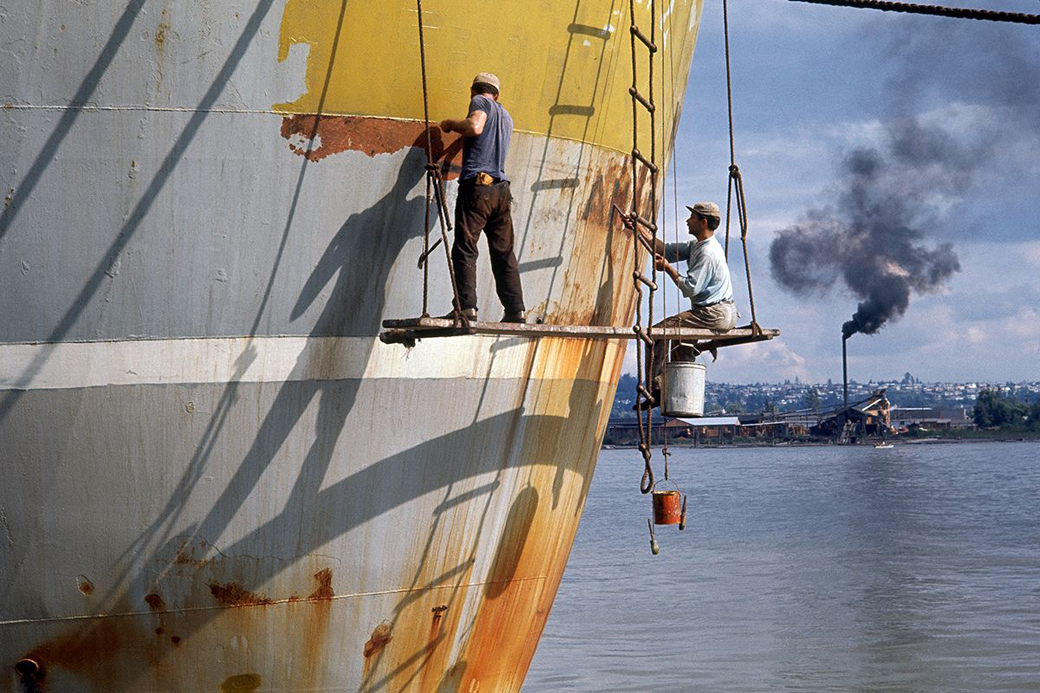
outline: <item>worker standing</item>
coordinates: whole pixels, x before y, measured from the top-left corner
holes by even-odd
[[[525,309],[514,246],[514,233],[510,207],[512,200],[509,184],[504,169],[513,126],[511,116],[499,102],[499,79],[491,73],[481,72],[473,80],[467,119],[459,120],[444,119],[439,125],[444,132],[459,132],[463,137],[463,160],[455,212],[455,236],[451,254],[458,293],[458,302],[448,317],[453,319],[476,320],[477,314],[476,276],[477,241],[481,231],[485,232],[498,296],[505,310],[503,322],[525,322]]]
[[[724,331],[732,329],[736,325],[737,314],[733,298],[732,284],[724,251],[713,235],[720,224],[719,206],[711,202],[699,202],[686,208],[691,212],[686,225],[694,241],[665,244],[658,238],[654,247],[656,268],[667,274],[691,303],[691,308],[661,321],[653,328],[688,327]],[[660,376],[663,371],[666,354],[670,354],[672,360],[694,360],[697,354],[691,347],[675,344],[668,340],[656,340],[652,348],[653,371],[647,371],[647,380],[651,390],[651,398],[645,405],[651,407],[660,403]],[[669,262],[686,261],[688,269],[684,277]],[[654,240],[647,231],[637,226],[637,230],[649,244]],[[651,348],[647,347],[647,367],[651,361]]]

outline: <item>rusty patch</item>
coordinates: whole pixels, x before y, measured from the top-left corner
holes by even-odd
[[[209,585],[211,593],[216,600],[220,603],[227,606],[265,605],[272,603],[270,599],[264,595],[252,592],[247,590],[234,582],[223,584],[214,583]]]
[[[164,50],[167,33],[169,26],[164,23],[160,23],[156,32],[154,40],[157,53],[161,59]]]
[[[207,550],[205,541],[201,539],[193,541],[189,539],[184,542],[177,552],[173,560],[173,564],[184,565],[190,565],[198,567],[202,567],[211,563],[211,559],[207,558],[199,559],[197,553],[205,554]]]
[[[152,593],[145,596],[144,600],[153,612],[157,612],[163,610],[165,606],[163,599],[157,593]]]
[[[43,643],[27,654],[25,658],[39,663],[40,674],[37,680],[41,682],[49,669],[60,668],[73,673],[78,677],[91,681],[95,690],[118,690],[129,683],[121,679],[120,672],[113,670],[111,665],[135,638],[134,630],[113,622],[117,620],[106,618],[83,629]]]
[[[224,693],[236,693],[254,691],[260,688],[262,684],[262,679],[260,675],[253,673],[240,674],[229,677],[220,684],[220,690]]]
[[[320,116],[309,114],[296,114],[282,118],[281,134],[289,143],[290,150],[314,162],[345,151],[359,151],[370,157],[380,154],[394,153],[407,147],[426,148],[425,123],[373,117],[347,116]],[[434,161],[441,164],[443,176],[449,179],[456,178],[460,172],[461,162],[462,138],[457,133],[445,134],[431,125],[430,147]]]
[[[332,577],[332,572],[328,567],[314,574],[314,577],[318,583],[318,587],[315,590],[308,598],[312,600],[330,600],[335,596],[331,585]]]
[[[388,621],[384,621],[375,628],[370,638],[365,644],[363,653],[365,658],[368,659],[382,650],[392,639],[391,630],[391,625]]]
[[[155,630],[154,631],[156,635],[160,635],[160,636],[164,634],[164,628],[162,626],[155,628]]]
[[[88,596],[92,594],[94,590],[94,586],[90,580],[85,578],[81,576],[78,582],[78,590],[84,595]]]
[[[175,635],[170,638],[171,643],[175,646],[179,646],[181,640],[182,639],[178,636]]]

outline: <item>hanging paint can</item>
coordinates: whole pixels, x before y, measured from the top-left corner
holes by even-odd
[[[682,518],[682,495],[678,488],[668,490],[658,488],[656,484],[651,494],[653,506],[654,524],[661,525],[679,525]],[[668,479],[664,483],[676,484]]]
[[[690,361],[672,361],[664,365],[662,415],[674,417],[703,417],[706,367],[702,364]]]

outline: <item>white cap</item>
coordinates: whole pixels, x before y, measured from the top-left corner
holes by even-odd
[[[692,206],[686,206],[690,211],[704,217],[713,217],[717,219],[721,218],[719,207],[715,203],[706,201],[696,203]]]

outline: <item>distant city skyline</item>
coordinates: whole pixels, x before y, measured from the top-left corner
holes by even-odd
[[[861,301],[837,276],[797,296],[779,284],[771,273],[769,251],[777,233],[805,222],[810,211],[830,208],[841,191],[839,163],[862,146],[882,150],[895,122],[921,123],[934,128],[967,166],[951,180],[946,159],[919,175],[944,175],[944,186],[926,187],[914,197],[912,209],[923,249],[950,243],[961,268],[924,295],[912,294],[905,315],[884,325],[876,335],[854,335],[849,342],[849,375],[856,380],[899,378],[906,370],[927,381],[1020,381],[1040,378],[1040,215],[1040,83],[1026,76],[1040,74],[1040,31],[1037,27],[906,15],[778,1],[729,3],[733,76],[736,159],[745,179],[749,216],[749,249],[759,323],[783,330],[775,342],[722,349],[717,363],[708,362],[708,379],[723,382],[778,381],[794,377],[813,382],[841,379],[841,329]],[[709,198],[725,207],[729,150],[720,1],[706,4],[678,134],[676,154],[678,205]],[[749,317],[739,238],[729,258],[743,324]],[[981,1],[945,4],[1025,12],[1040,12],[1035,0]],[[672,208],[673,182],[667,181],[664,216],[668,241],[684,231]],[[910,171],[913,175],[933,153],[926,132],[909,142],[917,149]],[[668,313],[676,312],[676,295],[670,283],[665,292]],[[625,371],[634,371],[634,347],[629,348]],[[897,276],[908,271],[897,265],[890,270]]]
[[[865,399],[878,389],[885,389],[888,399],[895,408],[934,407],[948,408],[953,407],[973,408],[979,393],[988,390],[999,390],[1005,395],[1013,394],[1017,400],[1029,404],[1040,401],[1040,380],[1014,383],[960,382],[924,382],[904,377],[896,380],[860,381],[849,379],[849,402],[853,403]],[[809,400],[818,401],[817,409],[823,410],[840,405],[844,400],[843,384],[840,378],[831,382],[813,383],[800,381],[740,383],[709,381],[705,388],[705,411],[724,409],[749,413],[760,412],[769,408],[787,412],[810,409]],[[635,394],[634,380],[630,374],[621,378],[615,398],[612,414],[613,418],[628,418],[635,415],[632,410]],[[810,390],[815,390],[815,398],[810,395]]]

